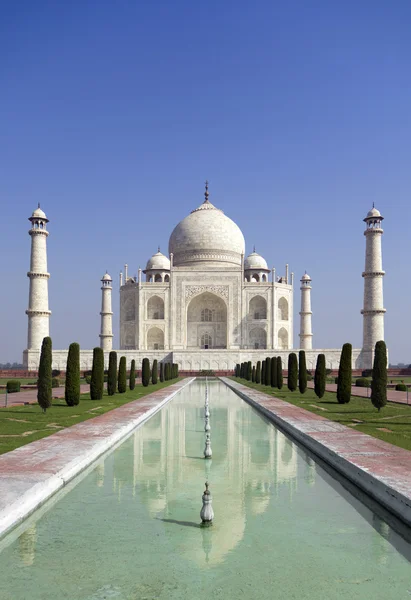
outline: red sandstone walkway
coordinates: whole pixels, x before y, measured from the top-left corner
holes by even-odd
[[[238,391],[258,406],[266,416],[275,422],[328,463],[408,524],[411,525],[411,452],[377,439],[276,398],[228,379],[222,378],[228,386]]]
[[[0,536],[23,520],[50,497],[110,448],[134,430],[136,426],[148,418],[184,387],[194,379],[187,378],[104,414],[60,431],[43,439],[36,441],[0,456]]]
[[[26,390],[19,392],[8,394],[7,402],[7,406],[13,406],[22,405],[28,403],[37,403],[37,388],[34,389]],[[64,398],[65,394],[65,390],[64,386],[57,388],[53,388],[52,393],[53,398]],[[80,387],[80,393],[88,393],[90,386],[87,384],[82,384]],[[0,394],[0,406],[3,407],[5,406],[6,398],[6,394]]]

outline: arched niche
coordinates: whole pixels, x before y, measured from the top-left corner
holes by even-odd
[[[250,347],[254,349],[266,349],[267,345],[267,335],[264,329],[260,327],[256,327],[250,331],[249,337]]]
[[[258,295],[250,299],[249,305],[249,314],[251,319],[267,319],[267,302],[262,296]]]
[[[157,350],[164,349],[164,333],[159,327],[153,327],[148,330],[147,335],[147,349],[152,350]]]
[[[162,278],[161,274],[156,274],[154,278],[154,282],[162,282]]]
[[[164,303],[163,299],[158,296],[153,296],[148,299],[147,305],[147,319],[150,320],[160,319],[164,319]]]
[[[288,332],[283,326],[278,332],[278,345],[279,349],[288,349]]]
[[[124,306],[123,311],[124,309],[124,320],[127,321],[134,321],[135,319],[135,305],[134,298],[130,297],[129,297],[125,299]]]
[[[207,344],[202,337],[208,334],[208,348],[227,348],[227,307],[223,299],[213,293],[205,292],[194,297],[190,302],[187,308],[187,348],[204,348]]]
[[[285,297],[281,297],[278,302],[278,318],[279,320],[288,321],[289,317],[289,307],[287,299]]]

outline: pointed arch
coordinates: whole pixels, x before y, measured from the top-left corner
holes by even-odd
[[[285,297],[281,297],[278,302],[278,318],[279,320],[288,321],[289,319],[289,305],[287,300]]]
[[[288,332],[283,326],[278,332],[278,348],[281,349],[288,349],[289,345],[288,336]]]
[[[164,319],[164,300],[155,294],[154,296],[150,297],[147,303],[147,319],[150,320],[160,319]]]
[[[249,315],[251,319],[267,319],[267,302],[262,296],[258,295],[253,297],[252,297],[249,303]]]

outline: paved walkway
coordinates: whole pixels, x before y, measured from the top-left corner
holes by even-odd
[[[226,384],[237,391],[271,420],[278,424],[293,437],[311,450],[406,523],[411,526],[411,452],[334,422],[296,406],[248,387],[229,379],[222,378]]]
[[[411,404],[411,392],[408,393],[409,397],[407,403],[407,392],[404,392],[387,389],[387,401],[402,404]],[[352,386],[351,391],[352,396],[362,397],[366,398],[370,396],[370,389],[354,386]],[[326,384],[326,390],[330,392],[337,392],[337,384]],[[311,381],[306,383],[309,388],[314,388],[314,381]]]
[[[43,439],[38,440],[0,456],[0,537],[22,521],[48,499],[100,456],[133,431],[135,427],[147,419],[184,387],[193,381],[193,378],[187,378],[104,414],[60,431]]]
[[[37,403],[37,389],[32,389],[10,394],[7,395],[7,406],[14,406],[23,405],[29,403]],[[62,386],[58,388],[53,388],[52,393],[52,398],[64,398],[65,394],[65,388],[66,387]],[[89,384],[82,384],[80,387],[80,393],[88,393],[90,388]],[[6,401],[6,394],[0,394],[0,407],[4,407]]]

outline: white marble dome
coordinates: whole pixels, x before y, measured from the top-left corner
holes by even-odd
[[[267,264],[267,263],[263,257],[254,251],[245,259],[244,266],[244,270],[269,270]]]
[[[381,213],[374,207],[367,213],[367,218],[372,218],[381,217]]]
[[[38,208],[34,210],[30,219],[41,219],[47,221],[48,221],[47,217],[43,210],[42,210],[39,205]]]
[[[103,281],[112,281],[112,280],[109,274],[107,272],[103,275],[102,280]]]
[[[201,262],[218,263],[226,263],[241,265],[241,256],[245,250],[245,242],[244,237],[239,227],[219,209],[209,202],[206,194],[206,201],[194,210],[174,228],[169,241],[169,253],[173,255],[173,264],[176,266],[189,265]]]
[[[153,270],[170,270],[170,260],[164,255],[159,251],[153,255],[148,261],[146,267],[146,271]]]

